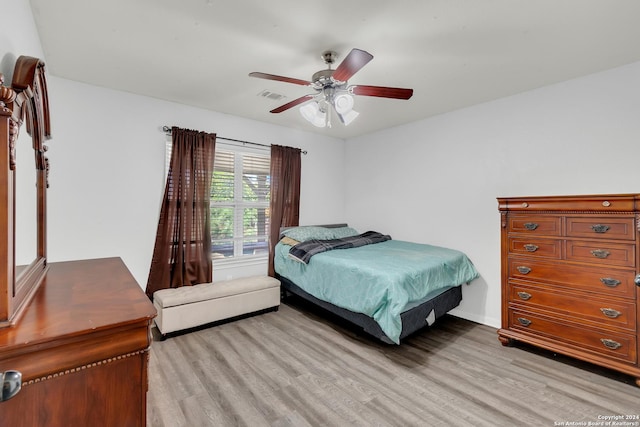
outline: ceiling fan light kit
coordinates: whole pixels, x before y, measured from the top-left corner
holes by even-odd
[[[308,121],[317,127],[331,127],[331,118],[332,110],[335,112],[340,120],[345,126],[351,123],[360,113],[353,110],[354,100],[352,95],[345,89],[337,89],[333,87],[324,87],[320,94],[314,97],[313,101],[304,103],[300,108],[301,115]]]
[[[322,53],[322,57],[328,68],[314,73],[310,81],[257,72],[252,72],[248,76],[307,86],[315,90],[314,94],[305,95],[270,111],[273,113],[280,113],[300,104],[300,113],[305,119],[317,127],[331,127],[331,114],[333,110],[344,125],[349,125],[360,114],[353,110],[355,101],[353,95],[378,97],[398,99],[409,99],[413,93],[413,89],[360,85],[348,85],[348,80],[374,57],[367,52],[359,49],[353,49],[334,71],[331,67],[337,57],[337,53],[333,51],[326,51]]]

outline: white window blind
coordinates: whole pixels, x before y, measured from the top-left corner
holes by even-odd
[[[268,254],[270,183],[270,159],[268,154],[229,150],[225,147],[216,150],[211,196],[211,216],[212,250],[214,259]]]

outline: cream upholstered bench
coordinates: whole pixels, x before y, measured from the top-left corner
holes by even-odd
[[[157,310],[156,325],[163,336],[171,332],[179,331],[238,316],[268,309],[278,310],[280,302],[280,280],[267,276],[252,276],[223,281],[194,285],[156,291],[153,296],[153,303]]]

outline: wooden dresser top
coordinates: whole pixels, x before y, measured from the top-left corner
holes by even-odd
[[[585,195],[563,196],[542,196],[520,197],[501,197],[497,198],[500,212],[511,211],[517,211],[521,212],[534,211],[582,211],[591,213],[604,212],[616,213],[619,212],[632,212],[640,210],[640,194],[606,194],[604,195]]]
[[[107,258],[87,260],[50,263],[43,283],[19,320],[15,325],[0,329],[0,360],[5,351],[15,351],[21,347],[46,347],[62,340],[68,340],[105,330],[120,328],[142,323],[149,324],[156,315],[156,310],[120,258]]]

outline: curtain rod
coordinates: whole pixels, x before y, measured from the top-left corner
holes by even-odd
[[[269,144],[265,144],[247,141],[235,139],[230,138],[220,137],[216,135],[216,140],[218,139],[235,142],[265,147],[271,147],[271,145]],[[166,134],[171,135],[171,130],[172,128],[168,126],[163,126],[162,129]],[[307,154],[307,150],[301,150],[301,153],[305,155]]]

